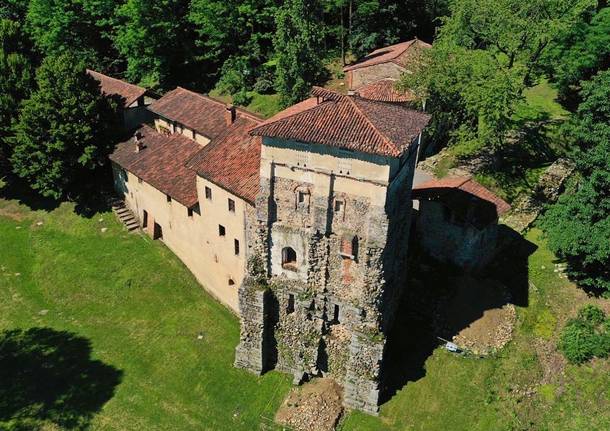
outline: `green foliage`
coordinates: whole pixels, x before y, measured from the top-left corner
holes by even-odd
[[[604,7],[589,20],[586,15],[581,21],[572,26],[557,40],[551,43],[549,48],[542,59],[542,65],[545,70],[558,85],[561,102],[572,109],[576,108],[580,99],[578,94],[581,88],[580,82],[588,80],[599,71],[605,70],[610,67],[610,8]]]
[[[568,272],[581,286],[603,292],[610,292],[610,216],[610,139],[610,126],[608,122],[610,115],[607,101],[610,96],[610,71],[601,73],[583,87],[583,100],[569,129],[583,148],[575,156],[580,179],[577,189],[561,196],[557,203],[551,206],[541,220],[541,224],[548,238],[550,248],[568,263]]]
[[[7,19],[19,22],[23,20],[26,14],[29,0],[3,0],[0,4],[0,19]]]
[[[205,74],[194,57],[194,31],[188,20],[190,2],[186,0],[128,0],[117,10],[118,24],[114,42],[119,52],[127,61],[126,77],[131,81],[138,82],[147,87],[171,88],[177,83],[187,84],[191,80],[205,78]]]
[[[32,88],[34,71],[24,43],[20,25],[17,22],[5,19],[0,19],[0,151],[10,156],[11,150],[9,141],[12,136],[12,128],[17,118],[20,102],[28,96]]]
[[[61,53],[68,52],[87,62],[88,66],[94,68],[105,68],[116,60],[117,55],[112,42],[116,2],[112,0],[30,0],[27,14],[26,23],[29,34],[39,50],[46,55],[56,55]]]
[[[401,87],[415,91],[421,98],[426,98],[428,109],[433,113],[432,128],[434,142],[460,143],[469,155],[486,146],[496,150],[505,143],[508,131],[517,127],[513,115],[522,101],[523,90],[531,85],[541,56],[550,41],[555,40],[587,10],[593,7],[593,0],[557,0],[550,2],[546,0],[501,0],[495,3],[484,0],[452,0],[449,4],[451,15],[444,19],[438,38],[431,51],[425,54],[412,74],[405,74],[402,79]]]
[[[11,160],[15,173],[26,180],[30,186],[44,196],[59,198],[77,185],[82,185],[91,181],[91,172],[106,163],[108,154],[112,151],[114,144],[113,135],[119,127],[116,106],[101,94],[97,82],[86,73],[84,64],[68,53],[55,57],[47,57],[38,71],[36,76],[37,90],[24,102],[16,128],[15,145]]]
[[[570,320],[562,331],[560,341],[558,346],[563,353],[570,362],[578,364],[585,362],[595,357],[604,358],[610,354],[610,337],[608,333],[606,314],[599,308],[592,305],[588,305],[579,311],[577,318]],[[606,321],[606,325],[602,324]]]
[[[321,35],[319,25],[319,6],[316,0],[288,0],[278,11],[276,17],[277,28],[274,40],[277,59],[277,89],[281,99],[281,104],[285,107],[305,99],[308,95],[312,85],[318,82],[322,76],[323,70],[323,64],[321,58]]]

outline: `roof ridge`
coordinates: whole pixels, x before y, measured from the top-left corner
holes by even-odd
[[[318,108],[328,102],[333,103],[338,103],[338,101],[330,99],[327,99],[310,108],[300,111],[295,112],[283,117],[276,120],[269,119],[258,125],[251,130],[253,130],[259,127],[263,127],[270,124],[277,123],[282,123],[289,119],[291,119],[301,114],[305,114],[306,113],[314,110]]]
[[[366,99],[362,98],[358,96],[345,97],[354,107],[362,118],[366,121],[381,138],[385,145],[392,151],[397,151],[398,149],[374,124],[355,102],[355,99],[365,100],[367,102],[376,102]]]
[[[125,80],[114,77],[91,69],[86,68],[86,72],[90,74],[97,74],[109,79],[120,82],[120,83],[125,84],[136,87],[143,90],[147,89],[143,87]]]
[[[415,43],[417,39],[416,38],[412,39],[413,40],[398,43],[394,45],[390,45],[390,47],[400,45],[401,43],[405,43],[406,44],[405,48],[397,52],[396,55],[390,60],[393,60],[397,58],[401,55],[407,50]]]
[[[219,105],[225,107],[229,106],[230,104],[211,96],[208,94],[201,93],[178,85],[175,89],[169,92],[179,89],[183,90],[201,98],[206,99]],[[256,121],[262,121],[265,119],[260,116],[256,114],[245,109],[239,107],[235,107],[237,112]]]

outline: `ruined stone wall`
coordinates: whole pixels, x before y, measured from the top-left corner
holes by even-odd
[[[394,63],[389,62],[370,66],[354,70],[347,72],[351,74],[350,85],[350,89],[356,89],[361,86],[381,80],[390,78],[399,79],[405,69]]]
[[[494,255],[497,243],[498,227],[497,223],[493,223],[483,228],[479,229],[467,223],[461,224],[456,224],[446,220],[444,215],[446,210],[441,202],[422,200],[420,204],[417,226],[417,234],[419,242],[426,253],[438,260],[469,270],[477,269],[485,265]]]
[[[407,156],[401,163],[394,158],[371,170],[376,177],[370,181],[361,176],[367,171],[348,161],[333,162],[334,155],[324,154],[319,157],[326,167],[340,166],[345,169],[340,173],[291,163],[306,158],[290,155],[291,160],[281,159],[282,151],[275,151],[272,158],[267,158],[263,145],[261,165],[261,185],[256,204],[256,224],[252,260],[257,260],[258,270],[249,264],[249,276],[240,289],[240,311],[242,315],[242,327],[240,343],[236,353],[236,365],[257,372],[273,368],[292,374],[296,384],[309,376],[330,375],[345,386],[345,405],[372,413],[377,412],[383,355],[385,344],[384,326],[387,319],[385,315],[392,307],[385,303],[397,289],[388,284],[388,276],[395,278],[398,266],[391,257],[406,255],[408,228],[400,227],[410,215],[410,193],[405,194],[401,187],[410,187],[415,162]],[[283,266],[282,249],[289,247],[296,252],[297,266]],[[405,250],[387,250],[389,243],[403,246]],[[403,202],[388,202],[388,199],[408,199],[408,204]],[[384,170],[388,174],[384,184],[380,175]],[[381,163],[372,159],[357,163]],[[389,238],[395,234],[401,236],[397,239]]]

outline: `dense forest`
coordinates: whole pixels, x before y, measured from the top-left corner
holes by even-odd
[[[15,173],[44,195],[61,198],[104,162],[111,148],[114,104],[101,96],[84,72],[87,67],[136,83],[160,93],[179,85],[205,92],[213,89],[231,96],[235,104],[247,105],[253,94],[278,94],[283,107],[305,98],[313,84],[323,84],[334,76],[328,66],[333,62],[343,64],[379,47],[415,37],[434,43],[432,49],[421,58],[412,74],[406,74],[398,85],[417,94],[421,106],[434,115],[428,138],[437,149],[448,148],[457,162],[483,156],[487,162],[480,166],[480,176],[512,200],[516,183],[561,156],[577,161],[577,170],[560,200],[549,207],[541,222],[554,251],[568,262],[570,274],[584,286],[610,293],[610,69],[610,9],[603,0],[242,0],[5,0],[0,7],[0,149]],[[527,104],[526,93],[544,81],[556,89],[564,114],[555,119]]]

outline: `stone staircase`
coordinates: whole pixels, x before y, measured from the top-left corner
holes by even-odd
[[[126,205],[124,201],[116,198],[111,201],[111,206],[113,211],[119,219],[126,227],[129,232],[135,231],[140,227],[138,219]]]

